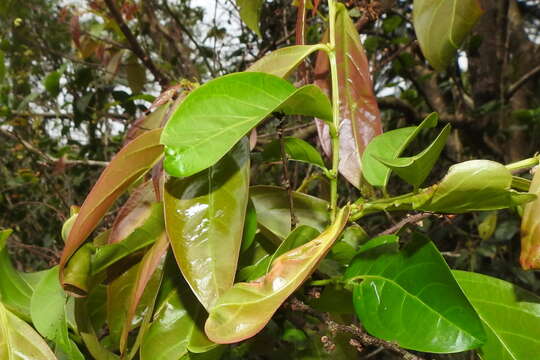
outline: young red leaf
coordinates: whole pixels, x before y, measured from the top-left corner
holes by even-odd
[[[159,142],[161,128],[145,133],[126,145],[111,161],[100,177],[83,204],[70,232],[60,259],[60,277],[64,286],[63,276],[64,268],[70,258],[96,227],[103,216],[118,197],[134,182],[150,169],[163,155],[163,147]]]
[[[340,157],[339,172],[354,186],[359,187],[361,179],[361,156],[365,148],[372,138],[382,133],[380,114],[374,93],[368,62],[357,31],[345,7],[341,4],[337,4],[336,21],[336,56],[338,71],[338,78],[340,101]],[[321,52],[318,55],[315,68],[315,83],[330,96],[331,90],[330,68],[327,54]],[[322,121],[318,121],[317,125],[319,134],[324,150],[327,154],[331,154],[331,143],[328,126]],[[328,39],[327,33],[323,39]]]

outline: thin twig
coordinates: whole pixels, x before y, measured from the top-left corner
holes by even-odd
[[[418,213],[420,214],[411,215],[407,216],[391,227],[376,235],[379,236],[392,234],[398,231],[406,225],[412,223],[416,223],[434,214],[431,213]]]
[[[121,14],[116,7],[113,0],[104,0],[111,14],[130,45],[130,47],[134,54],[137,56],[153,75],[162,87],[166,87],[168,84],[168,80],[166,76],[157,68],[151,59],[149,55],[147,55],[141,47],[133,34],[125,22]]]
[[[283,176],[284,178],[283,183],[286,188],[288,196],[290,214],[291,224],[291,228],[294,229],[297,223],[297,219],[294,212],[294,207],[293,194],[291,186],[290,178],[288,170],[288,159],[287,155],[285,151],[285,146],[284,142],[283,135],[282,121],[283,115],[279,114],[278,117],[280,122],[277,128],[277,135],[279,140],[280,146],[280,150],[282,162]]]
[[[340,333],[345,333],[351,335],[364,346],[370,346],[381,347],[402,356],[403,359],[408,360],[424,360],[424,359],[403,349],[396,344],[372,336],[363,331],[361,328],[353,324],[348,325],[340,324],[331,319],[327,313],[322,313],[315,310],[298,299],[293,297],[288,304],[293,311],[298,311],[306,313],[318,319],[322,322],[326,324],[331,333],[335,334]],[[355,346],[354,343],[350,343],[359,351],[363,350],[361,346]]]
[[[531,70],[525,74],[523,76],[510,86],[506,94],[506,99],[508,99],[512,97],[516,91],[520,89],[524,84],[537,75],[540,74],[540,65],[538,65]]]

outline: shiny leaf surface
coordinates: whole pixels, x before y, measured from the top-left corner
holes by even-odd
[[[69,259],[97,226],[102,217],[118,197],[136,180],[147,171],[161,158],[163,151],[163,146],[159,144],[159,138],[161,134],[161,129],[157,129],[148,132],[138,137],[128,144],[113,158],[96,183],[82,206],[70,232],[60,259],[60,275],[62,279],[64,269]]]
[[[417,126],[401,128],[389,131],[377,136],[368,144],[362,157],[363,175],[368,182],[373,186],[386,187],[390,176],[391,170],[377,159],[380,158],[392,160],[398,157],[418,134],[422,130],[426,128],[431,128],[437,126],[438,116],[436,113],[432,113]]]
[[[320,231],[306,225],[302,225],[293,230],[289,235],[280,245],[275,252],[270,258],[266,272],[269,272],[271,268],[273,263],[277,258],[285,253],[294,249],[312,240],[319,235],[320,235]]]
[[[303,162],[314,165],[322,169],[326,169],[324,162],[319,152],[309,143],[301,139],[293,137],[283,137],[284,149],[290,161],[291,160]],[[276,140],[266,145],[262,154],[264,161],[277,161],[281,160],[281,145],[279,140]]]
[[[56,360],[56,357],[46,343],[32,327],[9,311],[1,302],[0,305],[0,358],[7,360]]]
[[[161,360],[178,359],[189,351],[200,353],[207,351],[216,346],[205,337],[203,330],[204,320],[207,314],[178,272],[175,263],[173,271],[166,265],[164,284],[161,294],[151,325],[145,334],[141,345],[140,354],[141,360]]]
[[[338,3],[336,14],[336,56],[338,71],[338,78],[340,101],[340,158],[339,171],[353,185],[359,188],[361,179],[361,156],[369,142],[376,136],[382,133],[380,114],[374,92],[367,59],[359,35],[343,4]],[[317,58],[315,70],[315,83],[329,95],[331,94],[330,66],[327,54],[320,52]],[[318,122],[319,137],[326,153],[331,154],[331,147],[328,125]]]
[[[341,233],[348,219],[349,209],[344,207],[338,214],[335,222],[319,236],[313,240],[280,256],[275,260],[269,273],[258,281],[247,283],[237,283],[221,297],[211,311],[205,325],[205,331],[210,340],[219,343],[234,343],[253,336],[261,330],[279,307],[311,274]]]
[[[62,288],[58,278],[58,268],[54,267],[48,271],[37,286],[31,300],[31,312],[32,322],[37,331],[46,338],[52,341],[71,359],[75,360],[80,359],[84,360],[84,357],[75,344],[69,337],[68,326],[66,314],[66,304],[67,298],[66,294]]]
[[[502,164],[488,160],[471,160],[451,166],[446,176],[435,186],[435,190],[429,201],[420,206],[420,210],[447,213],[461,213],[470,211],[495,210],[517,205],[535,199],[535,194],[521,193],[511,189],[512,176],[509,170]]]
[[[480,274],[462,271],[453,271],[454,276],[482,320],[487,336],[487,342],[478,350],[480,357],[484,360],[510,360],[535,359],[540,353],[540,297],[503,280]]]
[[[250,162],[248,140],[244,139],[214,166],[191,177],[183,179],[171,178],[165,183],[164,202],[166,229],[178,264],[184,276],[201,303],[208,309],[212,307],[218,297],[231,287],[233,283],[241,244],[243,227],[248,199]]]
[[[172,176],[183,177],[192,175],[213,165],[256,125],[274,112],[282,111],[286,114],[306,115],[331,120],[331,106],[327,97],[315,85],[308,85],[298,89],[288,82],[275,76],[262,73],[247,72],[227,75],[213,80],[198,88],[188,95],[171,117],[162,134],[161,141],[166,147],[164,165],[166,171]]]
[[[287,191],[283,188],[272,186],[255,186],[250,188],[250,197],[257,211],[257,221],[262,228],[271,235],[280,239],[285,239],[289,234],[291,230],[291,219]],[[323,200],[303,193],[293,192],[294,213],[298,221],[298,225],[307,225],[313,227],[319,231],[323,231],[329,222],[328,203]]]
[[[140,226],[136,228],[124,239],[120,241],[102,246],[97,248],[91,259],[91,263],[92,274],[97,274],[118,261],[152,244],[163,234],[164,230],[163,207],[161,203],[153,203],[148,210],[149,214],[143,213],[141,216],[145,218]]]
[[[540,269],[540,227],[538,226],[540,222],[540,197],[535,200],[525,205],[521,225],[521,248],[520,261],[522,268],[526,270],[533,269]],[[534,175],[530,188],[530,192],[540,196],[540,171],[537,170]]]
[[[283,78],[287,78],[302,62],[305,58],[314,52],[323,48],[323,46],[319,44],[315,45],[297,45],[280,48],[268,54],[250,66],[246,71],[251,72],[261,72],[271,74]]]
[[[413,7],[413,22],[416,34],[421,48],[424,55],[435,69],[441,71],[445,70],[451,61],[454,55],[483,12],[479,0],[414,0]]]
[[[463,294],[444,260],[432,242],[416,233],[412,242],[399,252],[391,251],[379,255],[368,252],[358,255],[347,270],[345,277],[351,281],[363,280],[360,284],[354,285],[353,300],[357,315],[365,328],[372,335],[388,341],[395,342],[404,348],[427,352],[442,353],[452,353],[479,347],[486,338],[480,321],[474,309]]]

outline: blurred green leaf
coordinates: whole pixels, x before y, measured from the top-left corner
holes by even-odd
[[[290,160],[303,162],[314,165],[322,169],[326,169],[324,162],[319,152],[310,144],[302,139],[291,137],[283,137],[284,149]],[[273,141],[265,146],[262,156],[265,161],[277,161],[281,160],[281,144],[279,139]]]
[[[249,72],[262,72],[274,75],[279,77],[286,78],[301,64],[304,59],[312,53],[318,50],[321,50],[323,46],[319,44],[315,45],[297,45],[284,47],[273,51],[250,66],[246,71]]]
[[[261,36],[259,24],[260,17],[263,0],[236,0],[236,4],[240,9],[240,16],[246,25],[259,36]]]

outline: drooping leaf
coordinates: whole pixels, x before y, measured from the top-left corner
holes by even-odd
[[[30,300],[33,292],[32,288],[22,275],[12,265],[7,249],[7,240],[12,232],[11,228],[10,229],[0,230],[0,300],[9,310],[25,320],[30,320]]]
[[[310,275],[338,237],[343,229],[348,219],[349,211],[348,207],[340,210],[334,223],[315,239],[278,257],[267,275],[257,281],[248,283],[237,283],[222,296],[211,310],[205,325],[205,331],[209,339],[217,343],[234,343],[253,336],[261,330],[279,307]]]
[[[413,7],[413,23],[420,46],[424,55],[435,69],[441,71],[445,70],[456,52],[483,12],[479,0],[414,0]]]
[[[250,190],[250,197],[254,205],[257,212],[257,220],[262,229],[271,235],[280,239],[285,239],[289,234],[291,230],[291,220],[287,190],[282,188],[273,186],[253,186]],[[322,232],[329,222],[328,203],[323,200],[303,193],[293,192],[294,213],[298,221],[298,225],[308,225]]]
[[[447,124],[436,139],[432,143],[431,145],[417,155],[410,157],[400,157],[393,159],[385,159],[377,156],[377,160],[378,160],[393,171],[404,180],[416,188],[422,184],[425,180],[438,159],[440,154],[444,147],[451,128],[450,124]]]
[[[297,45],[285,47],[276,50],[265,56],[250,66],[246,71],[249,72],[261,72],[271,74],[283,78],[287,78],[302,62],[305,58],[314,52],[323,48],[321,44],[315,45]]]
[[[138,60],[134,56],[129,59],[127,64],[125,66],[127,76],[128,84],[131,89],[133,94],[140,93],[143,89],[146,82],[146,68],[138,62]]]
[[[217,346],[207,339],[203,331],[204,321],[206,314],[204,309],[191,291],[188,285],[181,276],[173,260],[173,269],[167,261],[164,277],[163,285],[152,322],[141,343],[140,354],[141,360],[161,360],[178,359],[189,351],[194,352],[205,352]]]
[[[451,166],[447,174],[434,188],[434,192],[428,201],[420,206],[420,210],[447,213],[460,213],[472,211],[495,210],[515,206],[535,199],[535,195],[527,193],[521,193],[511,189],[512,175],[504,165],[490,160],[471,160]]]
[[[340,101],[340,158],[339,171],[354,186],[359,187],[361,179],[361,157],[368,143],[376,136],[382,133],[380,114],[374,93],[367,58],[361,43],[359,35],[343,4],[337,2],[336,21],[336,55]],[[317,58],[315,70],[316,84],[329,95],[332,89],[331,84],[329,60],[327,54],[320,52]],[[319,137],[326,153],[331,154],[331,144],[328,125],[318,121]],[[327,34],[323,39],[328,39]]]
[[[520,261],[522,268],[526,270],[535,269],[540,269],[540,228],[538,224],[540,220],[539,216],[540,212],[540,199],[538,198],[535,200],[525,205],[521,225],[521,248]],[[534,175],[529,191],[534,194],[540,197],[540,171],[537,170]]]
[[[161,157],[163,153],[163,146],[159,144],[159,138],[161,134],[161,128],[145,133],[126,145],[113,159],[101,175],[83,204],[70,232],[60,259],[60,277],[63,277],[64,268],[70,258],[95,228],[102,217],[118,197],[135,181],[150,169]]]
[[[66,304],[67,298],[66,294],[62,288],[58,278],[58,266],[48,270],[37,286],[31,300],[31,312],[32,322],[37,331],[46,338],[54,342],[62,351],[66,355],[71,359],[75,360],[79,359],[84,360],[84,357],[75,344],[69,337],[68,326],[66,314]]]
[[[55,356],[44,340],[38,335],[32,327],[12,313],[0,302],[0,358],[8,360],[15,359],[50,360],[56,360]]]
[[[172,176],[183,177],[192,175],[213,165],[256,125],[274,112],[282,112],[286,114],[313,116],[329,120],[331,119],[331,106],[327,97],[314,85],[308,85],[298,89],[288,82],[275,76],[262,73],[247,72],[230,74],[213,80],[191,92],[176,110],[165,127],[160,142],[166,146],[164,165],[166,171]]]
[[[259,24],[260,17],[263,0],[236,0],[236,4],[240,9],[240,16],[244,23],[253,31],[259,36],[261,36]]]
[[[314,165],[322,169],[326,169],[323,159],[317,150],[309,143],[301,139],[293,137],[283,137],[284,149],[290,160],[303,162]],[[264,161],[276,161],[281,160],[281,144],[279,140],[276,140],[266,145],[262,154]]]
[[[385,252],[381,254],[366,253],[358,255],[347,270],[345,276],[350,282],[362,280],[361,283],[354,285],[353,300],[357,315],[365,328],[372,335],[388,341],[395,342],[404,348],[427,352],[442,353],[452,353],[479,347],[485,339],[482,324],[474,309],[463,294],[443,258],[431,241],[416,233],[412,242],[401,251]]]
[[[163,207],[161,203],[155,203],[149,208],[150,214],[148,215],[143,213],[142,216],[146,218],[143,223],[132,231],[126,238],[121,241],[113,243],[97,248],[91,258],[91,270],[93,275],[100,273],[116,262],[152,244],[163,234],[164,230]],[[131,219],[137,222],[138,219]]]
[[[169,241],[163,228],[161,235],[153,246],[145,255],[138,266],[137,271],[132,287],[131,292],[126,302],[125,317],[120,338],[120,352],[124,354],[127,348],[128,334],[132,329],[132,325],[136,316],[141,316],[145,313],[147,314],[143,316],[151,316],[154,306],[162,276],[163,263],[165,255],[169,246]],[[133,346],[132,352],[137,351],[138,343]],[[147,329],[140,329],[139,332],[143,332]],[[142,336],[138,338],[142,341]]]
[[[178,264],[184,276],[200,302],[209,310],[215,302],[233,284],[242,238],[243,226],[248,199],[249,183],[249,145],[245,137],[233,150],[222,158],[217,164],[202,172],[185,179],[170,178],[165,185],[164,196],[165,220],[167,232]]]
[[[480,274],[462,271],[453,271],[454,276],[475,309],[483,323],[487,337],[487,342],[477,351],[483,360],[510,360],[535,359],[540,353],[540,297],[503,280]]]
[[[390,176],[391,170],[380,162],[377,158],[391,159],[396,159],[405,149],[419,133],[422,129],[436,127],[438,120],[438,114],[432,113],[422,121],[421,125],[397,129],[389,131],[377,136],[369,143],[364,152],[362,158],[363,176],[371,185],[376,186],[385,187],[388,182]]]

